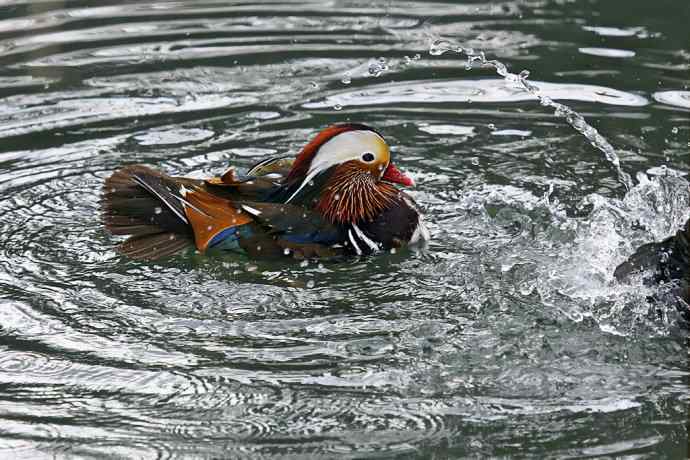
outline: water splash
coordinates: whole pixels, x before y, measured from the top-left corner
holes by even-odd
[[[388,64],[386,59],[382,57],[375,61],[371,61],[368,66],[368,72],[369,76],[378,77],[382,75],[386,71],[389,69]]]
[[[584,117],[566,105],[557,102],[542,93],[538,86],[527,81],[530,74],[528,70],[523,70],[519,74],[511,73],[505,64],[497,60],[487,59],[484,52],[455,45],[448,40],[438,39],[432,42],[428,52],[435,57],[449,52],[467,56],[466,70],[471,70],[475,65],[491,67],[505,80],[508,85],[518,88],[538,99],[541,105],[554,109],[554,113],[557,117],[564,118],[568,124],[585,137],[596,148],[603,153],[616,172],[618,181],[629,191],[634,185],[631,176],[622,170],[620,159],[612,145],[596,129],[586,122]]]

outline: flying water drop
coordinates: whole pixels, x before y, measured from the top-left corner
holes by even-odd
[[[384,71],[388,70],[387,62],[385,58],[381,58],[377,61],[372,62],[369,64],[368,71],[369,75],[375,77],[379,77]]]
[[[505,64],[497,60],[488,60],[482,51],[478,52],[471,48],[464,49],[453,44],[449,40],[439,39],[432,42],[429,49],[430,54],[439,55],[448,52],[453,52],[457,54],[464,54],[467,58],[466,68],[470,70],[476,65],[494,68],[498,75],[502,76],[511,87],[516,87],[536,98],[542,106],[552,108],[556,116],[562,118],[573,128],[590,141],[591,145],[603,153],[605,157],[613,167],[616,173],[618,181],[629,191],[634,185],[631,176],[622,170],[619,158],[613,146],[593,127],[586,122],[584,117],[567,106],[557,102],[542,94],[538,86],[528,81],[529,71],[524,70],[517,74],[509,72]]]

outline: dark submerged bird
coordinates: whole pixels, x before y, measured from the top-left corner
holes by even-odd
[[[661,300],[670,300],[675,303],[681,317],[682,324],[687,328],[690,323],[690,218],[683,228],[678,230],[676,234],[660,242],[649,243],[641,246],[629,259],[618,266],[613,274],[617,280],[624,281],[634,274],[644,274],[646,284],[655,284],[670,283],[672,288],[670,291],[672,299],[657,299]]]
[[[193,244],[199,251],[218,250],[241,252],[253,257],[290,256],[301,258],[361,255],[421,242],[430,238],[414,199],[393,185],[413,186],[413,181],[391,163],[389,148],[382,136],[372,128],[358,124],[341,124],[326,128],[302,149],[296,158],[273,158],[260,162],[242,176],[231,169],[221,177],[203,180],[169,176],[141,165],[127,166],[117,171],[106,180],[101,204],[104,224],[113,235],[131,235],[119,247],[121,252],[134,259],[151,260],[174,254]]]

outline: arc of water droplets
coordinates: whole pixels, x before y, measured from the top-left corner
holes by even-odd
[[[542,106],[553,108],[556,116],[564,118],[568,124],[590,141],[591,145],[602,152],[615,169],[618,181],[629,191],[634,185],[631,176],[622,170],[619,158],[613,146],[593,127],[587,123],[583,116],[576,112],[566,105],[554,101],[549,97],[542,94],[540,88],[528,81],[529,71],[524,70],[517,74],[509,72],[505,64],[497,60],[487,60],[484,51],[476,51],[470,48],[464,48],[457,46],[446,40],[435,40],[430,47],[429,53],[436,56],[449,52],[467,56],[466,70],[471,70],[476,63],[494,68],[497,74],[501,76],[509,83],[514,85],[537,98]]]

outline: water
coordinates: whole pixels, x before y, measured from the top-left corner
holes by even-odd
[[[486,66],[495,69],[496,73],[504,78],[506,85],[515,86],[539,100],[540,105],[554,109],[555,116],[564,118],[570,126],[585,137],[595,147],[602,152],[615,169],[619,181],[628,192],[633,186],[631,176],[622,170],[619,158],[613,146],[593,127],[587,123],[583,116],[564,104],[556,102],[550,97],[543,94],[540,87],[527,81],[529,74],[529,70],[524,70],[517,74],[509,72],[505,64],[497,60],[487,60],[484,52],[455,46],[445,40],[437,39],[431,44],[430,54],[438,56],[446,52],[454,52],[467,55],[466,69],[471,70],[475,65]]]
[[[415,3],[411,2],[222,2],[4,2],[0,13],[0,458],[104,457],[143,458],[336,458],[633,456],[637,458],[687,458],[688,380],[686,334],[675,327],[673,308],[651,313],[645,298],[656,291],[641,284],[619,285],[612,278],[613,269],[640,244],[667,236],[689,217],[690,57],[687,40],[687,7],[676,1],[588,2]],[[365,122],[381,130],[394,147],[395,162],[418,182],[412,193],[425,210],[433,240],[424,252],[403,251],[345,263],[272,263],[234,258],[205,258],[191,253],[158,263],[137,263],[120,258],[98,220],[98,194],[105,177],[122,164],[145,163],[173,173],[198,177],[223,172],[229,163],[247,166],[270,155],[295,153],[321,126],[348,120]],[[618,157],[621,174],[603,152],[518,85],[509,85],[489,67],[465,69],[467,61],[454,54],[431,55],[428,44],[440,37],[505,64],[514,75],[527,68],[539,93],[580,113]]]

